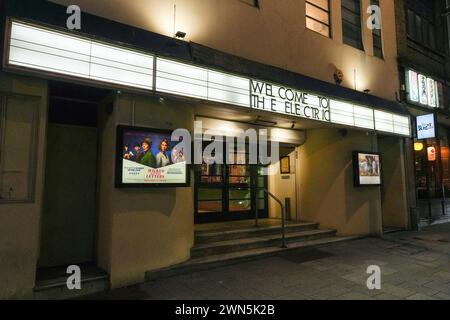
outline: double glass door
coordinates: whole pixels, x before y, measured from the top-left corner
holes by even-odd
[[[257,209],[259,218],[264,218],[268,217],[268,199],[264,191],[268,186],[268,180],[266,175],[264,175],[264,167],[259,165],[237,164],[217,164],[205,158],[205,163],[196,166],[196,206],[195,223],[200,223],[251,219],[255,218],[255,214]],[[244,158],[248,164],[248,154],[234,152],[235,163],[244,163]]]

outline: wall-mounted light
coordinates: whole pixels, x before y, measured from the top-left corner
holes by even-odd
[[[419,152],[423,150],[424,148],[424,147],[423,143],[419,142],[415,142],[414,145],[414,150],[417,152]]]
[[[336,68],[333,75],[334,79],[336,84],[340,85],[342,83],[344,76],[342,71]]]
[[[186,33],[181,31],[177,31],[175,35],[175,37],[180,39],[184,40],[186,36]]]

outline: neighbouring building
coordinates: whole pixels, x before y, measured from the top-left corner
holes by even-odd
[[[449,48],[447,6],[446,1],[400,0],[395,2],[399,72],[401,87],[401,100],[408,108],[412,116],[412,126],[418,129],[413,130],[414,138],[408,157],[410,157],[409,178],[411,206],[418,222],[426,223],[448,218],[450,211],[448,198],[450,194],[449,118],[449,90],[448,86],[449,72]]]
[[[398,14],[392,0],[371,1],[367,0],[224,1],[202,0],[167,1],[77,0],[66,1],[4,0],[2,4],[2,67],[0,81],[0,298],[29,297],[59,287],[60,266],[80,265],[106,281],[105,287],[116,288],[144,281],[147,274],[214,252],[226,252],[227,246],[199,245],[199,230],[211,232],[208,226],[235,225],[254,219],[280,219],[282,212],[273,196],[288,204],[287,218],[298,233],[307,225],[295,224],[305,221],[314,222],[338,237],[381,235],[384,227],[410,228],[410,205],[406,170],[413,132],[407,107],[400,103],[403,71],[398,68],[396,29],[395,19]],[[280,161],[269,166],[283,168],[278,174],[266,176],[264,163],[251,165],[206,163],[190,166],[178,163],[181,150],[168,154],[167,130],[183,128],[193,133],[200,120],[203,130],[213,129],[228,137],[240,129],[266,129],[269,142],[280,144]],[[76,4],[81,8],[81,30],[68,30],[67,6]],[[379,5],[382,13],[379,29],[371,27],[371,5]],[[439,62],[434,73],[410,67],[444,84]],[[232,157],[244,159],[249,155],[247,150],[231,150]],[[139,185],[126,185],[142,173],[148,173]],[[147,169],[162,163],[174,163],[170,169]],[[173,179],[169,189],[160,178],[170,174]],[[159,180],[152,188],[144,187],[149,178]],[[208,149],[208,141],[193,141],[203,147]],[[319,230],[309,230],[308,237],[321,234]],[[295,233],[286,236],[293,241]]]

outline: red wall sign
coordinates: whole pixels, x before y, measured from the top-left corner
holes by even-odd
[[[428,161],[436,161],[436,148],[434,147],[428,147],[427,150],[428,157]]]

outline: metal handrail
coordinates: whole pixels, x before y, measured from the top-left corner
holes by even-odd
[[[288,213],[285,211],[285,207],[282,202],[282,201],[267,189],[263,188],[265,189],[262,189],[267,195],[271,197],[279,204],[281,208],[282,232],[282,243],[281,248],[287,248],[285,236],[286,215]],[[255,227],[258,227],[258,218],[259,220],[258,213],[258,209],[255,205]],[[246,190],[248,189],[240,188],[233,188],[236,190]]]
[[[281,248],[287,248],[285,237],[285,228],[286,220],[285,222],[286,216],[285,207],[280,199],[278,198],[268,190],[267,189],[263,189],[265,193],[266,193],[271,197],[280,205],[281,209],[282,230],[282,243]],[[258,217],[258,213],[257,215],[258,210],[256,210],[256,220]]]

